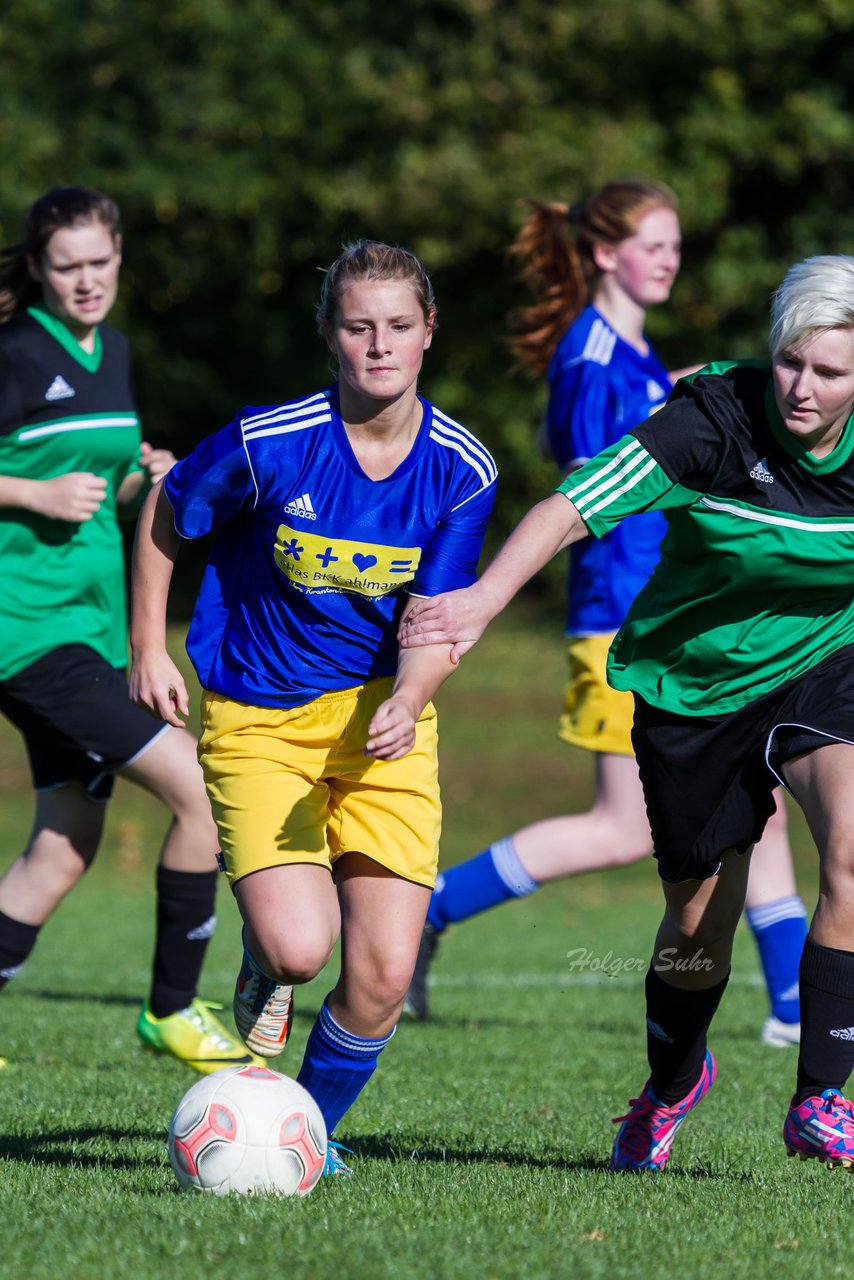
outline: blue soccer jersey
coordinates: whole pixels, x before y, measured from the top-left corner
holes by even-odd
[[[306,398],[263,409],[247,409],[234,422],[204,441],[169,473],[164,484],[179,534],[186,539],[217,532],[188,635],[188,651],[203,687],[249,705],[295,707],[326,693],[395,673],[398,659],[397,624],[406,594],[432,595],[472,584],[495,492],[497,471],[489,452],[465,429],[422,398],[423,420],[412,449],[392,475],[376,482],[364,474],[354,454],[338,411],[337,386]]]
[[[549,398],[545,423],[551,452],[563,472],[586,461],[647,419],[666,399],[672,386],[667,372],[650,346],[646,357],[619,337],[594,307],[587,307],[565,333],[553,355],[548,372]],[[581,635],[618,631],[629,607],[654,568],[666,526],[662,513],[655,511],[630,517],[600,540],[587,539],[571,548],[567,635]]]

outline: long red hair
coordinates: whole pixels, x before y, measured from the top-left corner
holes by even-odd
[[[667,185],[641,179],[612,181],[602,186],[586,201],[575,204],[529,202],[531,209],[508,252],[520,263],[518,277],[532,295],[533,303],[512,310],[508,317],[508,345],[514,356],[514,369],[533,379],[543,375],[562,335],[584,307],[600,273],[594,258],[595,245],[615,246],[635,233],[639,223],[649,212],[662,207],[677,210],[679,201]]]

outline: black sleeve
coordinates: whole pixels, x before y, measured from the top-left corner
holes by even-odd
[[[726,378],[717,374],[701,375],[690,381],[679,381],[663,407],[632,432],[671,480],[695,492],[704,493],[713,490],[730,448],[733,432],[743,414]]]
[[[23,425],[23,404],[19,382],[15,369],[15,363],[10,354],[4,347],[0,347],[0,435],[9,435]]]

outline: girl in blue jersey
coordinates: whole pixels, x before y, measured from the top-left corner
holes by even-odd
[[[511,345],[522,373],[547,379],[549,395],[539,444],[564,475],[623,436],[663,405],[678,374],[668,373],[643,332],[648,309],[667,300],[680,264],[681,235],[676,198],[668,187],[650,181],[614,181],[580,204],[535,204],[511,249],[535,301],[511,315]],[[507,900],[527,896],[549,880],[631,863],[650,853],[651,837],[630,737],[633,709],[631,697],[608,687],[605,674],[606,653],[632,602],[656,565],[666,522],[658,510],[632,516],[600,540],[588,539],[571,547],[567,623],[569,674],[560,737],[594,754],[596,797],[589,811],[542,820],[493,843],[487,850],[443,873],[433,896],[406,1009],[415,1017],[427,1016],[426,976],[440,934],[446,927]],[[798,962],[806,931],[805,907],[797,895],[782,806],[755,855],[747,911],[764,966],[772,1009],[762,1031],[767,1043],[780,1045],[797,1042],[799,1018],[797,990]]]
[[[329,1134],[357,1097],[394,1032],[410,980],[437,864],[440,820],[433,693],[452,670],[447,645],[400,653],[395,634],[413,599],[473,583],[497,477],[492,458],[471,434],[417,394],[417,378],[435,326],[434,294],[421,262],[407,251],[361,241],[346,249],[326,273],[317,324],[339,364],[338,382],[322,392],[264,409],[250,409],[200,445],[152,492],[141,515],[135,552],[132,693],[144,705],[176,725],[187,711],[187,689],[164,647],[166,597],[180,538],[218,532],[188,637],[188,648],[204,689],[200,754],[226,866],[244,922],[244,956],[235,991],[234,1016],[247,1045],[268,1058],[283,1051],[292,1014],[292,987],[317,975],[341,935],[341,971],[314,1024],[299,1077],[321,1106]],[[328,1171],[347,1171],[333,1146]]]

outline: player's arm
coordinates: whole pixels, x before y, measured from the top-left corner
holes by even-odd
[[[436,644],[400,650],[396,678],[389,698],[382,703],[372,718],[365,750],[367,754],[378,759],[394,760],[408,753],[415,743],[415,725],[419,717],[440,686],[456,668],[450,657],[451,648],[450,644]],[[403,613],[404,623],[416,602],[416,598],[411,597]]]
[[[145,441],[140,445],[139,460],[139,468],[128,474],[117,490],[116,501],[119,506],[130,505],[142,496],[143,490],[146,486],[152,486],[164,477],[176,462],[175,456],[169,449],[156,449],[149,443]]]
[[[520,588],[560,551],[586,535],[587,528],[576,508],[562,493],[555,493],[532,508],[512,533],[480,579],[470,587],[413,603],[402,624],[398,639],[404,648],[421,645],[451,644],[450,659],[454,665],[476,643],[490,621],[503,610]]]
[[[106,478],[87,472],[70,472],[47,480],[39,480],[7,475],[0,476],[0,507],[22,509],[50,518],[77,524],[90,520],[101,506],[107,491]]]
[[[141,706],[173,725],[180,726],[189,709],[188,695],[184,679],[166,650],[166,616],[169,590],[180,541],[174,525],[173,511],[160,479],[147,496],[138,520],[132,561],[132,600],[130,638],[132,662],[129,684],[131,698]]]

